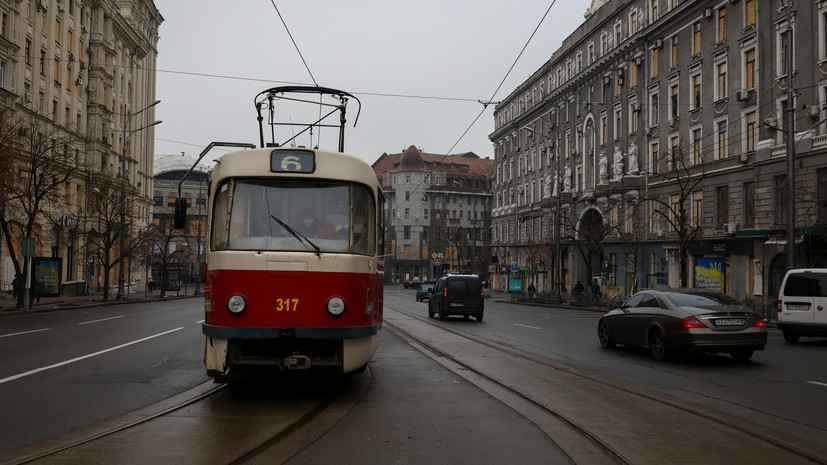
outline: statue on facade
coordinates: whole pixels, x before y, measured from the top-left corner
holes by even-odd
[[[617,181],[622,179],[624,166],[623,161],[623,157],[622,153],[619,148],[616,148],[614,153],[613,164],[613,180]]]
[[[636,175],[639,171],[638,164],[638,152],[637,145],[634,143],[630,144],[628,160],[628,174],[632,175]]]
[[[555,172],[553,182],[552,192],[551,196],[553,197],[557,197],[559,193],[558,182],[560,176],[560,172]],[[548,182],[551,182],[550,178]]]
[[[599,163],[599,184],[606,184],[608,180],[607,167],[608,162],[607,157],[605,153],[601,153]]]
[[[571,168],[567,165],[565,168],[563,181],[564,185],[564,189],[563,192],[571,192]]]

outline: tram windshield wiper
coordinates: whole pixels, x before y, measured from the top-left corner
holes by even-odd
[[[320,248],[306,237],[302,234],[287,224],[282,221],[278,218],[271,214],[270,217],[276,221],[280,225],[294,236],[298,240],[301,242],[305,242],[313,248],[315,249],[317,256],[320,256]]]

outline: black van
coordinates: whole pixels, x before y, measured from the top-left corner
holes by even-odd
[[[484,294],[481,279],[475,275],[449,275],[441,278],[437,281],[432,294],[429,298],[428,316],[432,319],[437,312],[442,320],[451,315],[461,315],[467,318],[474,316],[478,322],[483,320]]]

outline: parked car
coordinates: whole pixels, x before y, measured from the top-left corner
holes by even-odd
[[[817,269],[799,269],[789,270],[783,280],[779,291],[777,328],[783,332],[785,340],[790,343],[797,343],[800,336],[827,336],[827,273],[827,269]]]
[[[426,284],[428,283],[420,285],[416,292],[416,302],[424,301],[428,300],[433,290],[433,284]]]
[[[727,352],[736,360],[748,360],[755,350],[763,350],[767,340],[767,333],[762,316],[749,311],[734,298],[720,293],[698,290],[674,290],[666,291],[646,290],[634,294],[619,308],[609,312],[598,321],[598,337],[602,347],[611,348],[618,344],[647,348],[654,359],[664,361],[673,351],[693,349],[711,353]]]
[[[437,282],[429,299],[428,317],[433,318],[435,314],[439,314],[439,318],[443,320],[452,315],[461,315],[467,318],[474,316],[478,322],[483,320],[484,302],[482,283],[479,277],[475,275],[462,275],[456,274],[442,277]]]
[[[416,278],[414,279],[408,280],[403,283],[403,287],[406,289],[413,288],[417,288],[420,284],[420,280]]]

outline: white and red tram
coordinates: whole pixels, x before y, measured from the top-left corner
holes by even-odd
[[[232,379],[234,373],[254,367],[289,369],[329,366],[348,372],[361,370],[377,349],[383,314],[383,196],[374,171],[366,162],[341,152],[291,147],[277,147],[271,146],[227,153],[218,159],[211,174],[209,192],[209,233],[206,251],[205,318],[202,328],[205,339],[205,361],[207,373],[218,380]],[[346,99],[342,97],[342,130]]]

